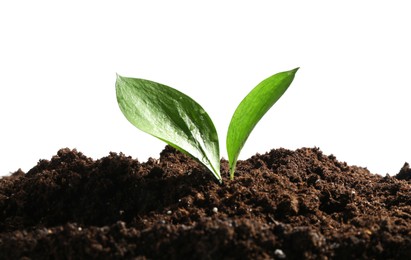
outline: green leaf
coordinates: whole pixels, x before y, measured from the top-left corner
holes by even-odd
[[[230,167],[230,178],[233,179],[237,161],[241,150],[250,134],[258,122],[264,115],[276,102],[284,93],[292,82],[298,69],[297,67],[296,69],[276,74],[266,79],[260,83],[244,98],[235,111],[232,117],[228,130],[226,144]]]
[[[117,75],[116,86],[117,101],[121,110],[127,119],[137,128],[163,141],[177,149],[191,156],[207,167],[214,175],[221,183],[220,166],[219,144],[217,132],[213,123],[209,116],[201,106],[191,98],[175,89],[158,83],[142,79],[130,78],[124,77]]]

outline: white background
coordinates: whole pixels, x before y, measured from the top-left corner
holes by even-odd
[[[0,2],[0,175],[8,174],[20,168],[27,172],[40,159],[49,159],[62,147],[74,148],[95,159],[108,155],[109,151],[122,152],[144,162],[149,157],[158,157],[165,144],[133,127],[120,112],[115,99],[115,85],[116,73],[126,76],[150,79],[174,87],[194,98],[206,109],[218,129],[222,156],[226,158],[225,137],[230,118],[237,105],[248,92],[263,79],[275,73],[300,67],[292,86],[255,128],[241,154],[242,159],[280,147],[291,149],[317,146],[327,155],[332,154],[351,165],[365,166],[372,172],[384,175],[397,173],[405,161],[411,161],[410,115],[411,59],[411,12],[407,1],[220,1],[16,1]]]

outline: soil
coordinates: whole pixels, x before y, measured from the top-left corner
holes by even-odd
[[[106,157],[96,160],[91,159],[74,149],[62,149],[49,160],[42,160],[25,174],[20,170],[0,180],[0,259],[360,259],[411,259],[411,170],[407,162],[397,175],[384,177],[370,173],[366,168],[351,166],[339,161],[332,155],[326,156],[317,148],[303,148],[296,150],[276,149],[262,155],[258,154],[247,160],[239,161],[234,181],[228,180],[228,162],[222,159],[223,184],[218,183],[211,173],[198,163],[181,153],[168,146],[161,152],[159,160],[151,158],[145,163],[123,154],[111,153]]]

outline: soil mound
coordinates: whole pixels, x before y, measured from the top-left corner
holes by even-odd
[[[373,175],[365,168],[351,166],[339,161],[332,155],[326,156],[318,148],[303,148],[295,151],[276,149],[262,155],[258,154],[245,161],[239,161],[234,181],[228,179],[228,162],[222,159],[223,184],[219,184],[205,168],[187,156],[168,146],[161,152],[159,160],[151,158],[145,163],[121,154],[112,153],[98,160],[92,160],[76,150],[62,149],[49,160],[40,160],[38,164],[25,174],[20,170],[0,180],[0,259],[226,259],[356,259],[361,258],[384,259],[409,259],[411,252],[411,170],[407,162],[395,177]]]

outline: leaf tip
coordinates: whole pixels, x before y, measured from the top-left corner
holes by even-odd
[[[297,67],[289,72],[291,72],[291,73],[295,74],[300,68],[301,67]]]

